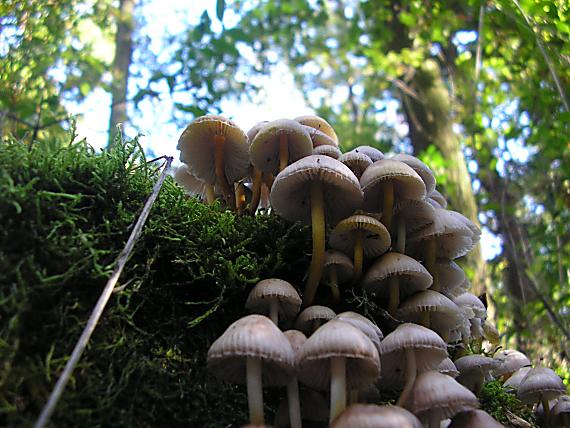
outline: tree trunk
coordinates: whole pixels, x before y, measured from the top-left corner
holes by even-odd
[[[413,97],[404,94],[403,104],[409,127],[409,135],[416,154],[421,152],[433,144],[437,147],[446,160],[446,172],[449,183],[445,190],[449,197],[450,208],[460,212],[479,226],[477,206],[471,185],[471,181],[460,141],[453,131],[451,114],[452,110],[450,95],[444,83],[439,66],[434,60],[427,60],[419,69],[415,70],[410,86],[417,96]],[[466,257],[467,268],[473,272],[472,283],[472,293],[481,294],[486,290],[487,273],[486,266],[481,253],[479,244]]]
[[[115,40],[115,55],[112,67],[112,80],[111,91],[112,99],[110,120],[109,127],[109,137],[108,146],[112,147],[117,134],[117,126],[119,123],[124,124],[128,119],[126,109],[127,91],[128,85],[129,69],[132,59],[133,41],[132,37],[134,29],[134,14],[135,0],[120,0],[117,18],[117,30]]]

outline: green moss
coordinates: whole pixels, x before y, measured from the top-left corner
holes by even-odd
[[[521,426],[516,424],[516,419],[521,418],[536,426],[534,416],[531,409],[521,403],[519,399],[513,394],[506,391],[503,387],[501,381],[492,381],[485,384],[479,397],[481,408],[507,427],[514,426]]]

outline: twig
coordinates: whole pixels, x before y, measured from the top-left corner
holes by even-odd
[[[81,335],[75,347],[71,356],[66,365],[55,386],[34,427],[37,428],[43,428],[48,422],[83,352],[86,347],[119,278],[125,265],[128,260],[141,233],[147,218],[164,182],[173,159],[172,157],[168,157],[165,167],[155,184],[151,193],[146,202],[125,246],[117,258],[117,264],[91,314],[86,326]]]

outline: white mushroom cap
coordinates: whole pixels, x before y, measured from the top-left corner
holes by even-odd
[[[352,152],[365,154],[366,155],[374,162],[375,162],[384,158],[384,154],[378,149],[374,147],[370,146],[359,146],[351,150]]]
[[[366,258],[371,258],[376,257],[386,252],[389,248],[391,244],[390,234],[384,225],[374,217],[362,214],[354,214],[338,223],[332,231],[330,235],[329,242],[331,247],[337,250],[342,251],[346,254],[352,254],[356,241],[356,233],[360,231],[364,232],[362,243],[364,256]]]
[[[246,308],[255,313],[268,314],[270,311],[271,301],[278,301],[278,311],[280,319],[291,320],[297,315],[301,307],[302,301],[297,291],[289,282],[275,278],[270,278],[259,281],[249,294],[245,304]]]
[[[530,370],[521,382],[517,391],[517,396],[522,402],[527,404],[534,403],[542,399],[550,400],[566,393],[566,388],[562,380],[552,369],[545,367],[537,367]]]
[[[432,192],[427,195],[427,198],[431,199],[437,203],[439,207],[444,208],[448,207],[447,206],[447,201],[443,195],[436,189],[435,188]]]
[[[301,159],[287,167],[277,175],[271,190],[271,205],[278,214],[291,221],[301,221],[309,225],[311,221],[311,188],[310,184],[314,179],[322,182],[324,191],[325,215],[327,222],[335,222],[349,215],[360,206],[363,195],[358,181],[350,169],[340,162],[328,156],[312,155]]]
[[[355,312],[349,311],[339,313],[334,319],[346,322],[361,330],[372,342],[376,347],[379,350],[380,343],[384,336],[380,328],[370,320],[364,316]]]
[[[315,322],[322,324],[334,318],[336,314],[333,310],[327,307],[318,305],[314,305],[306,308],[299,314],[295,322],[295,327],[303,332],[308,335],[310,335],[312,331]]]
[[[531,363],[528,357],[520,351],[511,349],[505,349],[505,350],[497,352],[494,356],[495,359],[501,362],[501,364],[494,372],[496,376],[501,376],[513,373],[522,367],[531,366]]]
[[[467,308],[474,314],[468,318],[475,318],[486,319],[487,315],[487,311],[485,306],[481,300],[476,296],[471,293],[467,292],[454,298],[453,300],[458,306]]]
[[[434,223],[435,210],[432,205],[422,200],[408,199],[404,200],[401,200],[396,203],[394,207],[394,215],[404,219],[406,226],[406,236],[413,236],[423,229],[426,228]]]
[[[331,428],[422,428],[421,422],[410,412],[400,407],[391,405],[385,406],[380,406],[373,404],[352,404],[343,411],[331,424]]]
[[[497,421],[491,416],[483,410],[475,409],[477,410],[471,410],[457,414],[453,419],[451,423],[447,428],[500,428],[505,427]]]
[[[338,159],[342,154],[338,147],[331,145],[320,145],[313,148],[313,154],[316,155],[325,155],[333,158],[338,160]]]
[[[188,165],[183,163],[175,170],[173,177],[174,181],[183,188],[186,194],[190,196],[197,196],[203,199],[205,198],[206,188],[206,183],[202,180],[192,174],[189,169]]]
[[[299,359],[299,379],[303,384],[318,390],[325,390],[329,389],[331,372],[330,367],[330,359],[334,357],[344,357],[346,361],[346,380],[348,388],[358,388],[375,382],[380,374],[380,361],[377,349],[366,335],[357,328],[343,321],[337,320],[331,320],[319,328],[307,341],[300,350]]]
[[[307,339],[304,333],[298,330],[291,329],[283,332],[289,342],[295,354],[297,354],[302,346],[303,346]]]
[[[461,374],[457,377],[457,381],[472,391],[477,393],[484,380],[490,378],[490,373],[499,366],[499,362],[492,358],[481,355],[474,354],[464,356],[456,360],[454,363]]]
[[[531,369],[531,367],[522,367],[516,371],[505,381],[503,385],[505,389],[511,390],[515,392],[517,391],[523,379],[524,379]]]
[[[449,376],[440,373],[436,371],[427,371],[418,375],[413,389],[412,394],[407,406],[425,425],[430,419],[430,413],[435,413],[435,417],[440,420],[451,418],[456,414],[465,411],[477,408],[479,405],[477,398],[473,393]]]
[[[309,135],[312,142],[313,148],[319,147],[323,145],[327,145],[335,147],[338,147],[338,142],[325,133],[317,129],[305,125],[301,125],[303,128]]]
[[[448,375],[454,378],[456,378],[460,374],[455,365],[451,359],[447,357],[439,365],[437,370],[441,373]]]
[[[207,358],[208,369],[218,377],[232,383],[246,383],[246,361],[248,357],[261,358],[263,368],[263,382],[267,385],[285,385],[294,371],[294,353],[288,340],[269,318],[261,315],[249,315],[234,322],[226,330],[209,348]]]
[[[440,259],[436,261],[435,269],[439,280],[440,293],[441,292],[448,297],[453,300],[453,298],[465,292],[463,286],[467,278],[463,269],[452,260]]]
[[[232,121],[221,116],[207,115],[195,119],[184,131],[179,139],[177,149],[181,151],[181,157],[188,166],[193,175],[210,184],[215,184],[216,180],[215,165],[215,146],[213,140],[215,135],[225,136],[226,141],[224,147],[224,169],[227,180],[230,184],[246,176],[250,165],[249,152],[249,144],[246,134]]]
[[[338,138],[333,128],[325,119],[318,116],[312,115],[306,115],[302,116],[299,116],[293,119],[303,125],[310,127],[323,133],[330,137],[336,146],[338,146]]]
[[[425,184],[427,194],[431,193],[435,190],[436,182],[434,174],[432,170],[423,162],[419,159],[411,155],[403,154],[396,154],[390,158],[390,159],[406,163],[409,166],[417,172],[420,177],[421,177]]]
[[[330,270],[336,269],[337,279],[338,283],[341,284],[345,283],[351,280],[353,276],[353,271],[354,267],[352,262],[350,258],[345,254],[339,251],[331,250],[327,250],[325,253],[323,276],[326,277]]]
[[[564,414],[568,419],[570,416],[570,397],[566,395],[559,397],[557,402],[551,410],[551,420],[552,426],[557,427],[564,427]]]
[[[354,152],[348,152],[341,155],[338,160],[348,166],[354,173],[357,178],[360,178],[365,170],[372,164],[372,160],[366,155],[362,153]]]

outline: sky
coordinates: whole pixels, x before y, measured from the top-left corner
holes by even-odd
[[[255,96],[251,101],[224,100],[221,104],[222,115],[234,120],[245,132],[259,121],[293,117],[315,113],[307,104],[301,92],[295,85],[292,75],[285,64],[278,62],[269,76],[259,77],[257,83],[266,93]],[[183,31],[187,23],[196,24],[205,9],[211,18],[214,31],[220,31],[222,27],[216,16],[216,0],[204,0],[189,2],[181,2],[177,0],[149,0],[139,5],[144,24],[140,36],[149,36],[150,44],[147,48],[159,57],[168,53],[168,48],[163,42],[166,36]],[[171,115],[172,101],[168,96],[139,104],[137,115],[131,115],[134,127],[126,128],[125,132],[130,138],[138,133],[142,134],[140,141],[145,149],[157,156],[168,155],[178,159],[179,153],[176,148],[178,138],[183,130],[173,123]],[[101,89],[96,89],[81,103],[70,102],[67,106],[71,113],[78,116],[78,138],[85,138],[95,149],[102,149],[107,143],[107,134],[109,122],[111,98],[109,93]],[[483,256],[487,259],[491,259],[500,252],[501,243],[499,238],[484,227],[481,242]],[[397,126],[398,112],[397,103],[389,103],[384,111],[382,120]],[[236,17],[229,8],[224,15],[224,26],[235,25]],[[130,93],[135,93],[138,81],[131,78],[129,84]],[[109,45],[100,44],[101,55],[108,55]],[[405,133],[405,129],[398,129],[399,134]],[[340,97],[347,98],[342,94],[335,94]],[[318,97],[318,93],[308,95]],[[464,37],[472,37],[468,33]]]

